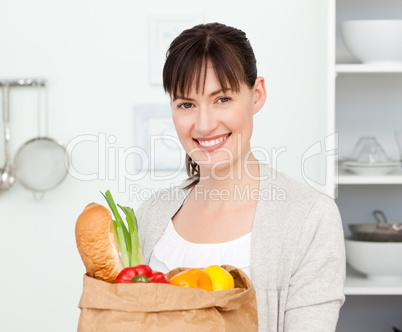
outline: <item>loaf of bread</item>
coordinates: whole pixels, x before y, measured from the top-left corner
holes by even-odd
[[[120,257],[117,240],[113,227],[112,217],[110,211],[105,207],[96,203],[91,203],[85,207],[84,211],[79,216],[76,223],[75,231],[77,246],[82,259],[86,268],[87,274],[92,277],[112,283],[124,266]]]

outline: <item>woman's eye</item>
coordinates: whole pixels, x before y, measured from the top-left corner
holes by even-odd
[[[178,105],[179,108],[188,109],[192,107],[194,105],[190,103],[183,103]]]
[[[231,98],[227,97],[224,97],[220,98],[216,101],[219,103],[225,103],[231,100]]]

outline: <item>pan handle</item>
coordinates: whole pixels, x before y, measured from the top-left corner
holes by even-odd
[[[4,83],[3,88],[3,112],[4,134],[4,146],[5,160],[5,164],[4,169],[6,169],[10,167],[10,150],[9,146],[10,136],[10,128],[9,123],[10,119],[9,102],[9,85]]]
[[[402,223],[395,223],[392,225],[392,229],[398,232],[402,231]]]
[[[386,219],[385,213],[381,210],[374,210],[372,213],[378,224],[387,224],[388,222],[387,217]]]

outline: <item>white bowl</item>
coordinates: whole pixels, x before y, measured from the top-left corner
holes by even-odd
[[[349,20],[341,22],[341,33],[346,46],[353,55],[363,63],[372,64],[402,64],[402,20]]]
[[[377,280],[402,280],[402,242],[377,242],[357,241],[349,239],[345,239],[346,251],[346,257],[347,261],[353,268],[367,276],[367,278]]]

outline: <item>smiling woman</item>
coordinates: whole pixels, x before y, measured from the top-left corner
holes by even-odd
[[[202,90],[193,89],[185,96],[178,96],[172,98],[172,112],[173,120],[180,141],[187,153],[187,162],[189,167],[195,164],[199,166],[199,173],[194,172],[199,177],[228,176],[236,169],[244,169],[241,164],[250,150],[250,140],[252,132],[253,116],[263,105],[266,95],[264,81],[261,77],[257,78],[254,85],[251,89],[244,82],[238,82],[239,91],[221,87],[212,63],[208,61],[206,69],[203,73],[204,86]],[[193,185],[200,180],[197,176],[194,180]],[[255,160],[251,153],[248,160]]]
[[[184,31],[171,43],[163,72],[164,89],[171,96],[173,120],[181,142],[187,152],[186,165],[194,185],[199,181],[200,173],[200,165],[219,165],[220,169],[223,163],[216,164],[218,160],[227,157],[226,167],[233,159],[233,149],[229,146],[231,140],[232,147],[241,146],[243,155],[250,150],[249,141],[251,137],[252,125],[252,116],[264,105],[266,95],[264,78],[257,78],[256,60],[250,43],[243,31],[217,23],[213,23],[206,26],[199,26]],[[212,155],[197,152],[213,152],[222,147],[227,148],[219,156],[213,155],[215,160],[211,160]],[[187,133],[189,141],[185,141],[185,128],[192,126],[191,132]],[[192,111],[184,113],[177,111],[184,108]],[[225,138],[220,142],[214,142],[221,137]],[[241,140],[245,141],[240,146],[237,140]],[[229,127],[234,126],[234,133]],[[230,140],[225,140],[231,136]]]
[[[254,116],[266,102],[265,79],[257,75],[256,61],[249,41],[243,31],[217,23],[199,25],[184,31],[172,42],[168,51],[163,73],[164,89],[169,94],[173,120],[179,139],[187,154],[187,171],[189,178],[185,183],[172,189],[168,196],[159,195],[145,202],[137,212],[141,245],[146,263],[156,270],[166,272],[178,267],[202,267],[228,264],[243,270],[250,278],[256,290],[258,310],[259,331],[335,331],[339,310],[344,301],[343,287],[345,272],[345,262],[342,224],[337,207],[332,199],[274,170],[256,159],[250,145]]]

